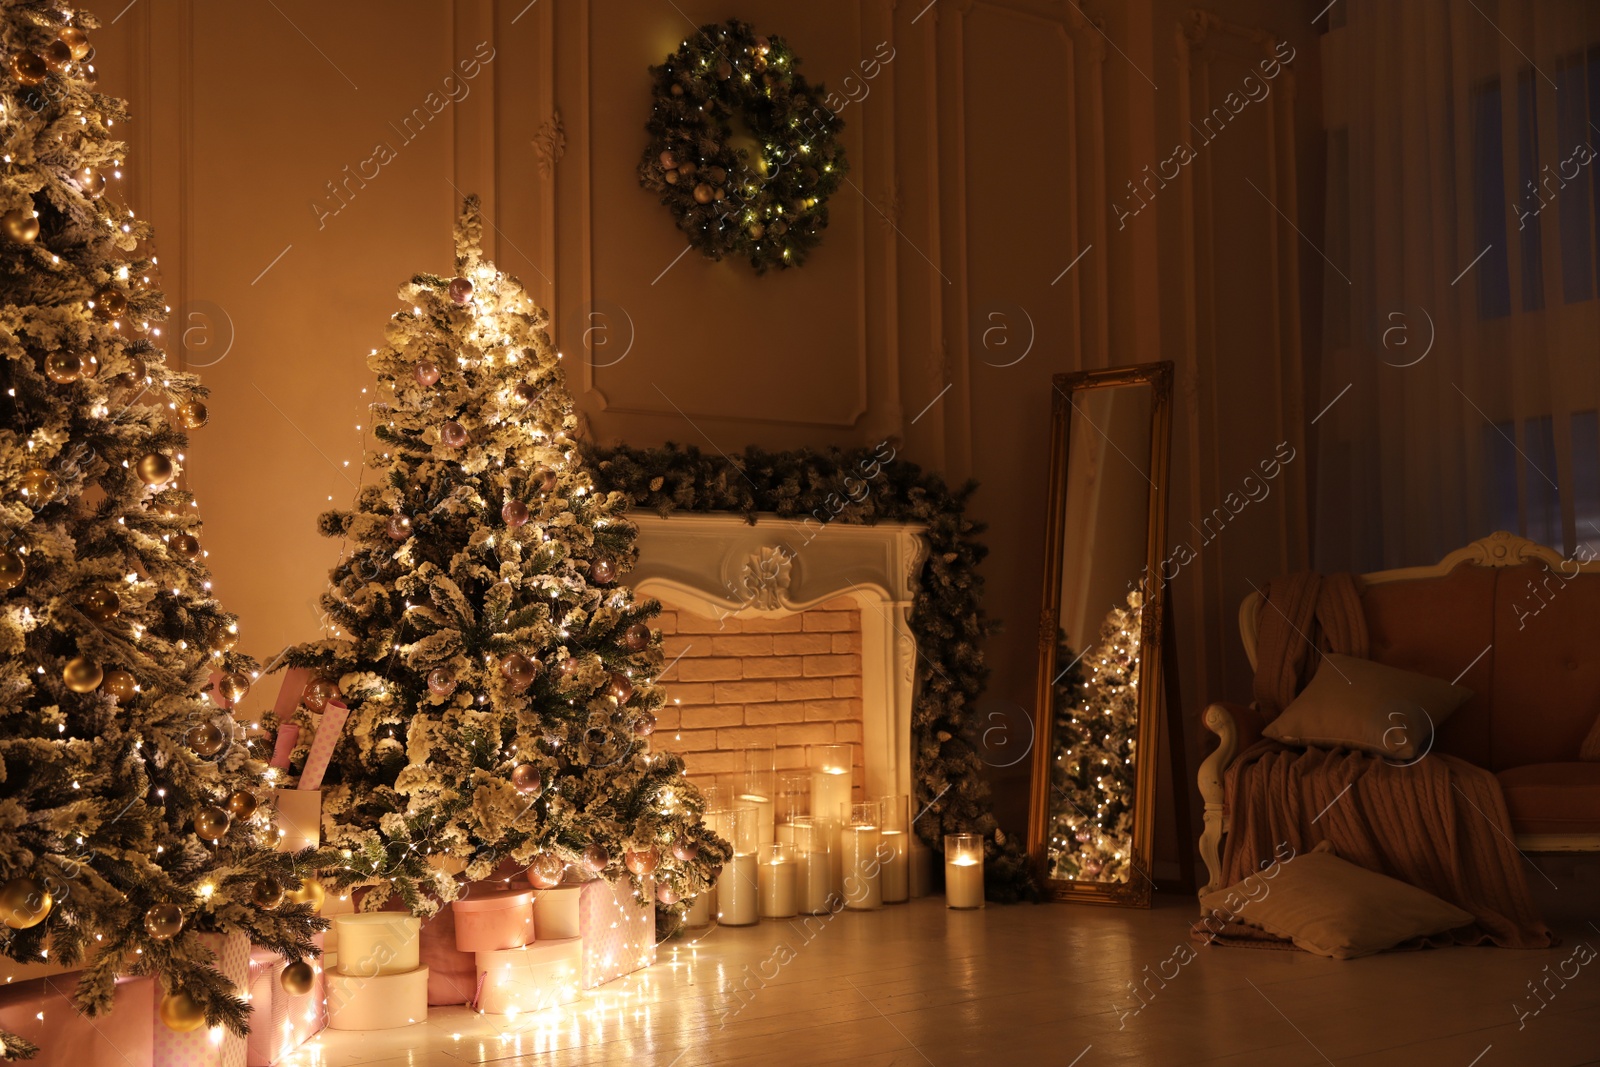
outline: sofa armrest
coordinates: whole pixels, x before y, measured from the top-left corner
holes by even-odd
[[[1204,804],[1203,830],[1199,843],[1200,853],[1208,869],[1209,881],[1200,890],[1202,895],[1223,888],[1221,854],[1223,839],[1228,830],[1225,806],[1225,774],[1235,757],[1260,739],[1266,722],[1253,707],[1219,701],[1208,706],[1203,715],[1204,725],[1219,737],[1218,746],[1201,764],[1197,777]]]

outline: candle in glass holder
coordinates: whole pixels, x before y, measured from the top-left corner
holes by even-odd
[[[708,885],[701,894],[692,900],[685,916],[685,925],[693,927],[704,926],[709,924],[716,911],[715,885]]]
[[[793,820],[809,816],[810,772],[798,773],[788,773],[780,775],[775,808],[775,841],[794,845]]]
[[[816,823],[808,817],[799,817],[792,822],[795,839],[797,898],[798,911],[804,914],[829,914],[832,886],[832,858],[827,827]]]
[[[758,838],[755,808],[746,806],[714,814],[720,816],[718,834],[733,845],[734,854],[724,866],[717,880],[718,919],[722,924],[734,926],[754,924],[758,919],[758,858],[757,854]]]
[[[767,845],[774,841],[775,832],[774,811],[776,750],[774,744],[750,744],[744,751],[745,763],[742,791],[735,799],[735,806],[747,805],[755,808],[759,845]]]
[[[881,826],[880,855],[883,899],[884,903],[900,903],[909,901],[909,797],[904,794],[879,798]]]
[[[842,828],[841,837],[843,850],[844,890],[846,906],[853,910],[871,910],[881,907],[883,902],[880,859],[878,853],[881,835],[878,823],[879,805],[874,801],[853,805],[850,822]]]
[[[945,834],[945,871],[947,906],[953,909],[974,909],[984,907],[984,859],[982,838],[974,834]]]
[[[759,913],[762,918],[785,918],[797,915],[797,900],[796,863],[792,846],[780,843],[769,843],[761,846],[758,878],[759,900]]]
[[[811,775],[810,809],[812,818],[828,828],[832,861],[833,892],[844,895],[844,877],[842,841],[842,827],[849,818],[852,792],[852,751],[850,745],[811,745],[808,752]]]

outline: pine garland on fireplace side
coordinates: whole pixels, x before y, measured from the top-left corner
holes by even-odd
[[[990,795],[976,741],[979,733],[977,702],[988,678],[980,642],[999,628],[986,618],[980,602],[983,580],[976,567],[988,552],[978,536],[985,528],[964,515],[975,482],[952,490],[940,477],[898,459],[889,443],[864,448],[771,452],[752,447],[733,457],[703,454],[696,448],[669,444],[659,448],[584,446],[600,489],[625,493],[634,505],[666,515],[673,511],[740,513],[752,524],[762,512],[805,521],[808,530],[834,523],[910,522],[927,526],[928,552],[910,622],[918,643],[917,697],[912,716],[915,789],[913,813],[924,812],[915,824],[920,837],[938,852],[946,832],[976,832],[986,838],[987,897],[997,902],[1039,898],[1023,845],[1000,829],[990,810]]]

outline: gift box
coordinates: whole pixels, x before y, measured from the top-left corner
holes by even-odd
[[[429,968],[386,974],[345,974],[340,972],[337,955],[330,954],[324,971],[330,1029],[360,1031],[390,1029],[427,1021]]]
[[[278,836],[277,851],[292,852],[307,848],[315,848],[320,846],[321,790],[275,789],[273,793],[273,805]]]
[[[323,964],[320,959],[308,959],[314,974],[312,990],[305,994],[293,996],[281,987],[280,977],[288,963],[284,958],[267,949],[256,948],[251,951],[249,997],[252,1008],[251,1031],[247,1040],[247,1067],[271,1067],[327,1026]],[[320,950],[323,946],[323,935],[319,933],[312,938]]]
[[[580,902],[583,885],[576,883],[563,883],[552,888],[536,891],[534,901],[534,926],[537,940],[551,940],[575,938],[581,935]]]
[[[469,895],[453,902],[450,908],[454,922],[456,947],[461,951],[474,953],[521,947],[535,940],[532,889],[494,891],[479,884],[469,887]]]
[[[153,1067],[247,1067],[247,1039],[222,1027],[205,1027],[181,1033],[169,1028],[156,1017],[160,996],[150,1013],[153,1020]],[[203,944],[216,955],[214,966],[235,985],[242,997],[249,991],[250,944],[247,936],[240,931],[226,935],[207,933],[197,935]]]
[[[32,1067],[153,1067],[155,1028],[165,1029],[156,1019],[157,990],[151,977],[118,979],[111,1012],[93,1017],[82,1015],[71,1000],[80,976],[75,971],[0,987],[0,1028],[20,1036],[41,1047],[38,1055],[27,1063]]]
[[[619,886],[597,879],[582,885],[580,901],[580,926],[583,956],[583,988],[590,989],[652,964],[655,960],[655,911],[652,905],[640,903],[635,897],[631,883],[625,880]],[[647,898],[653,899],[653,880],[646,878],[644,884]]]
[[[478,952],[475,956],[479,977],[479,989],[475,1006],[483,1013],[506,1015],[536,1011],[576,1001],[581,995],[583,963],[583,943],[581,937],[539,942],[518,948]]]

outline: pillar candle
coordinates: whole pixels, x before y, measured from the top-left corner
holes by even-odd
[[[984,907],[984,863],[982,839],[974,834],[951,834],[945,836],[945,871],[947,906],[954,909],[971,909]]]
[[[811,780],[811,814],[813,818],[830,820],[838,824],[848,817],[851,798],[851,778],[849,768],[834,767],[814,771]]]
[[[881,834],[879,853],[881,862],[882,894],[884,903],[901,903],[909,900],[909,844],[905,831],[884,829]]]
[[[685,922],[688,926],[695,927],[708,925],[716,911],[715,886],[709,886],[697,897],[692,901],[686,913]]]
[[[790,846],[774,843],[764,847],[761,852],[758,875],[759,901],[759,913],[762,918],[785,918],[794,916],[797,911],[796,863]]]
[[[876,802],[854,805],[851,820],[841,830],[844,877],[843,892],[847,907],[853,910],[871,910],[881,907],[883,902],[880,851],[881,832],[877,822],[878,806]]]
[[[824,829],[809,818],[795,820],[792,825],[795,837],[797,897],[797,909],[804,914],[828,914],[830,910],[830,898],[832,887],[832,859],[828,846],[828,839]]]
[[[736,805],[749,805],[757,811],[755,816],[759,845],[767,845],[775,841],[774,805],[770,797],[752,793],[746,793],[735,797]]]
[[[718,918],[722,924],[734,926],[755,924],[758,918],[757,898],[758,888],[757,856],[753,853],[736,853],[725,865],[717,881]]]

